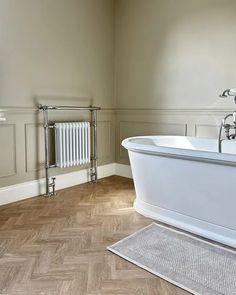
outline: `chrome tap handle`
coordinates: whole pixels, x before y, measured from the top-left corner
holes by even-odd
[[[225,134],[228,140],[229,138],[230,140],[230,134],[229,133],[231,126],[230,124],[224,124],[223,126],[225,133]]]
[[[234,111],[233,114],[233,122],[236,127],[236,111]]]

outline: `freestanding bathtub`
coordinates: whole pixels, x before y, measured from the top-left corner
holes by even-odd
[[[136,192],[136,199],[134,203],[134,207],[136,211],[146,216],[182,229],[236,248],[236,154],[236,141],[223,141],[222,154],[217,153],[218,143],[216,139],[204,139],[180,136],[146,136],[144,137],[135,137],[125,139],[121,144],[128,150]]]

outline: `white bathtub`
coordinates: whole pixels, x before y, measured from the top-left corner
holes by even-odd
[[[204,139],[176,136],[146,136],[144,137],[136,137],[125,139],[121,144],[128,150],[136,192],[136,199],[133,207],[140,213],[146,216],[185,230],[222,243],[231,246],[236,247],[236,154],[236,141],[223,141],[222,154],[217,153],[217,140],[213,139]]]

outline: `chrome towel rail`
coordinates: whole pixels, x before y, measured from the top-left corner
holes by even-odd
[[[43,105],[39,104],[37,109],[43,112],[44,139],[45,165],[46,191],[45,196],[48,197],[55,195],[55,177],[52,177],[52,181],[50,181],[49,169],[56,167],[56,164],[50,165],[49,160],[49,128],[54,128],[54,125],[49,125],[49,117],[48,113],[53,110],[58,111],[62,110],[67,111],[91,111],[91,119],[92,137],[91,158],[90,179],[92,183],[96,183],[98,178],[97,171],[97,111],[102,109],[99,107],[91,106],[87,107],[69,106],[57,106]]]

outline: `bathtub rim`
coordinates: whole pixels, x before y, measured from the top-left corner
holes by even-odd
[[[156,138],[160,137],[165,138],[169,137],[178,138],[192,138],[197,139],[194,137],[184,136],[156,135],[151,136],[139,136],[131,137],[127,138],[122,141],[121,145],[129,151],[145,154],[154,155],[171,158],[188,160],[209,163],[223,165],[231,166],[236,167],[236,155],[223,153],[212,152],[199,150],[195,150],[179,148],[160,146],[156,145],[156,146],[142,144],[140,143],[134,143],[130,141],[136,139]],[[218,139],[202,138],[196,138],[202,140],[216,140]]]

